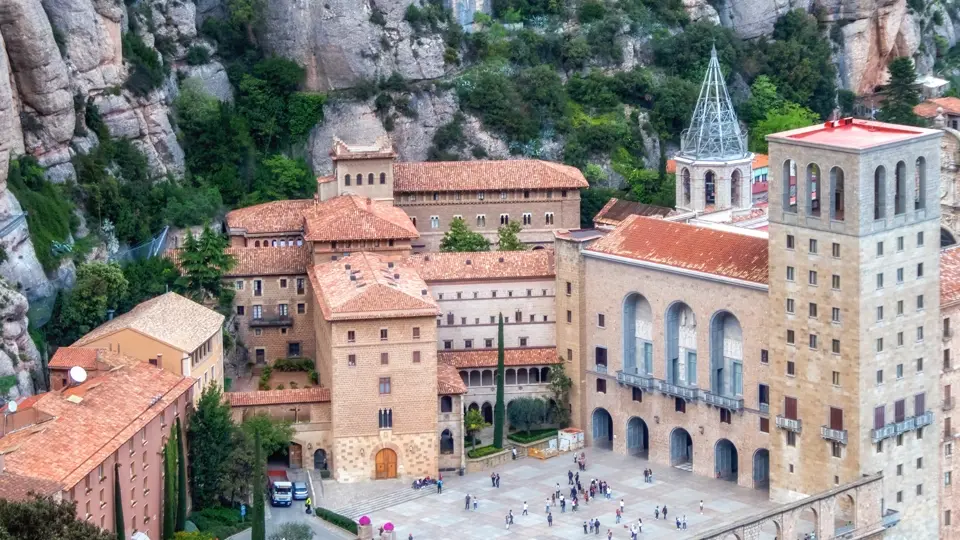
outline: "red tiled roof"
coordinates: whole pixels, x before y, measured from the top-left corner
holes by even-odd
[[[590,246],[586,251],[602,253],[757,283],[766,284],[768,277],[768,239],[761,238],[707,228],[655,219],[630,216],[616,229]]]
[[[673,159],[668,159],[665,165],[665,172],[669,174],[675,174],[676,172],[676,161]]]
[[[248,234],[295,233],[303,230],[303,212],[315,205],[314,199],[296,199],[270,202],[234,210],[226,214],[227,228],[241,230]]]
[[[343,320],[388,318],[402,316],[435,316],[439,314],[439,308],[429,293],[426,284],[414,268],[405,263],[391,262],[379,255],[368,252],[358,252],[339,260],[312,267],[308,273],[314,293],[326,320]]]
[[[48,366],[51,368],[56,368],[67,369],[78,366],[86,370],[92,370],[97,368],[96,362],[98,354],[98,349],[93,348],[71,347],[63,346],[65,347],[59,347],[50,360]]]
[[[467,393],[467,388],[460,377],[455,366],[447,362],[442,362],[438,361],[437,368],[437,381],[438,395],[463,394]]]
[[[947,307],[960,302],[960,246],[955,246],[942,250],[940,256],[940,299],[941,307]]]
[[[343,195],[328,200],[305,212],[305,239],[311,241],[381,240],[418,238],[419,234],[409,217],[403,210],[390,204],[373,201],[371,199],[354,195]]]
[[[234,256],[236,263],[233,269],[226,273],[225,277],[280,275],[305,275],[312,260],[312,254],[307,244],[301,246],[281,247],[235,247],[226,249],[226,253]]]
[[[496,367],[498,362],[496,349],[485,349],[481,350],[438,351],[438,362],[448,363],[456,368]],[[555,347],[544,347],[540,348],[527,348],[505,349],[504,362],[506,366],[525,366],[558,364],[562,362],[558,355]]]
[[[670,208],[641,203],[632,201],[621,200],[616,198],[611,198],[603,208],[596,215],[593,219],[594,223],[598,224],[616,226],[625,218],[630,215],[637,215],[647,217],[666,217],[676,213]]]
[[[63,488],[63,485],[58,482],[35,477],[25,476],[5,471],[0,471],[0,499],[5,499],[12,502],[19,501],[25,501],[31,498],[31,494],[46,496],[52,495]]]
[[[919,116],[926,118],[931,119],[936,117],[938,108],[942,108],[944,113],[958,115],[960,115],[960,98],[952,97],[942,97],[927,100],[919,104],[914,107],[914,113]]]
[[[69,389],[44,394],[33,407],[40,412],[52,416],[52,420],[14,432],[0,439],[0,452],[4,453],[4,467],[8,472],[58,483],[66,487],[73,486],[193,386],[196,381],[192,378],[185,378],[142,362],[133,362]]]
[[[493,160],[495,161],[428,162],[394,163],[394,191],[402,192],[465,191],[539,189],[574,189],[588,187],[588,183],[581,172],[576,168],[560,164],[539,160]]]
[[[538,250],[507,252],[454,252],[428,253],[412,255],[408,260],[411,265],[427,283],[445,281],[498,280],[532,278],[554,278],[554,250],[542,249]]]
[[[314,387],[315,388],[240,392],[224,392],[227,401],[232,407],[278,405],[300,403],[314,403],[331,402],[330,388]]]
[[[768,168],[769,164],[769,159],[768,155],[764,154],[756,154],[752,163],[752,169]]]

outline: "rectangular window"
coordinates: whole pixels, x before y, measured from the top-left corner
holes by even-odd
[[[686,407],[686,402],[684,399],[680,398],[675,398],[675,412],[678,412],[685,413]]]
[[[724,423],[731,424],[731,414],[730,410],[724,408],[720,408],[720,423]]]
[[[885,405],[881,405],[874,408],[874,429],[879,429],[883,428],[886,424],[885,419]]]
[[[262,281],[260,280],[255,280],[253,281],[254,291],[254,296],[262,296]]]
[[[831,311],[831,321],[834,322],[840,322],[840,308],[834,307]]]
[[[898,423],[904,421],[905,417],[905,400],[901,399],[894,402],[894,411],[895,415],[893,420]]]
[[[379,380],[379,394],[391,394],[391,381],[389,377],[380,377]]]
[[[903,364],[897,364],[896,367],[896,377],[898,380],[903,378]]]
[[[632,390],[632,401],[637,402],[642,402],[642,392],[639,388],[633,387]]]
[[[385,342],[388,338],[388,329],[384,328],[380,329],[380,340]]]
[[[769,362],[769,355],[768,350],[764,349],[761,349],[760,362],[763,364],[768,364]]]
[[[235,290],[243,290],[244,282],[243,280],[239,280],[235,281]]]
[[[292,342],[288,344],[288,349],[287,356],[290,358],[297,358],[301,356],[301,344],[298,342]]]
[[[840,340],[838,339],[832,339],[831,346],[831,352],[835,354],[840,354]]]
[[[389,353],[385,352],[382,352],[380,356],[380,361],[381,365],[388,365],[389,363]]]
[[[304,314],[305,312],[305,303],[298,303],[297,306],[297,313],[300,314]]]
[[[769,433],[770,429],[769,418],[764,417],[760,417],[759,422],[759,431],[763,433]]]
[[[696,385],[697,358],[697,355],[695,351],[687,351],[686,367],[687,371],[687,381],[689,385]],[[647,373],[652,373],[652,366],[649,366]]]
[[[918,295],[916,301],[917,310],[923,310],[924,308],[924,295]]]
[[[743,395],[743,368],[741,362],[733,362],[733,381],[734,391],[735,395]]]
[[[876,371],[876,383],[879,385],[883,383],[883,370],[881,369]]]
[[[835,387],[840,385],[840,373],[836,371],[832,371],[832,383]]]
[[[445,350],[449,350],[452,349],[453,341],[451,340],[444,340],[443,345],[444,343],[444,348]]]
[[[787,344],[795,344],[795,335],[794,330],[787,330],[787,334],[786,338]]]
[[[817,285],[817,272],[812,270],[810,271],[809,272],[809,285],[813,285],[813,286]]]
[[[493,341],[491,338],[487,338],[486,340],[485,338],[485,347],[488,348],[492,348],[493,346]]]
[[[566,319],[567,323],[571,323],[572,321],[572,314],[571,310],[567,310],[566,313]]]
[[[787,361],[787,368],[786,368],[788,377],[789,376],[795,376],[796,372],[795,367],[795,363],[792,361]]]
[[[881,289],[885,286],[884,285],[883,273],[878,273],[876,276],[876,287],[877,289]]]
[[[595,347],[595,357],[597,366],[602,366],[607,367],[607,349],[603,347]]]
[[[879,257],[883,256],[884,252],[884,245],[883,241],[881,241],[876,244],[876,253],[877,257]]]
[[[808,308],[808,316],[811,318],[817,318],[818,316],[818,312],[817,305],[818,304],[810,302]]]
[[[348,366],[351,367],[355,367],[356,365],[356,356],[355,354],[352,354],[348,355]]]
[[[355,342],[355,331],[351,330],[347,332],[347,342],[351,343]]]
[[[305,279],[303,278],[297,278],[296,281],[296,291],[298,295],[301,295],[305,293]]]
[[[795,239],[794,235],[790,234],[786,234],[786,248],[791,250],[795,248]]]
[[[237,306],[236,307],[236,315],[241,316],[245,315],[245,306],[239,305]]]
[[[918,342],[922,342],[924,338],[924,327],[919,325],[916,329],[916,341]]]
[[[795,280],[795,271],[794,267],[790,266],[786,266],[786,280],[791,282]]]
[[[877,338],[876,341],[876,352],[883,352],[884,348],[884,345],[883,338]]]
[[[832,246],[832,255],[835,259],[840,257],[840,244],[838,243],[833,243]]]
[[[279,280],[279,284],[280,288],[284,289],[288,287],[288,281],[286,278],[282,278]]]
[[[520,337],[519,339],[519,343],[521,347],[526,347],[527,345],[528,338],[526,337]]]
[[[279,304],[278,307],[278,315],[281,317],[287,317],[289,314],[288,308],[288,304]]]
[[[903,300],[898,300],[897,303],[897,316],[899,316],[903,315],[904,311],[904,304]]]
[[[842,447],[841,443],[837,442],[832,442],[832,457],[837,458],[842,458]]]
[[[606,380],[601,378],[598,378],[596,382],[596,391],[599,393],[606,393]]]
[[[897,284],[902,284],[904,281],[904,269],[899,267],[896,271],[896,280]]]
[[[815,334],[809,334],[808,343],[809,341],[809,348],[814,350],[817,349],[818,343],[818,336]]]
[[[899,236],[896,241],[897,249],[898,253],[904,250],[904,238],[903,236]]]
[[[840,288],[840,276],[836,274],[832,275],[831,285],[832,289],[837,290],[841,289]]]
[[[379,429],[392,429],[392,409],[380,409],[378,412],[378,421]]]
[[[796,433],[792,431],[788,431],[786,434],[786,442],[788,446],[792,447],[796,447]],[[791,472],[793,472],[792,469],[793,466],[791,464]]]
[[[601,314],[598,314],[598,326],[602,328],[606,327],[605,326],[605,316],[603,313],[599,313]]]
[[[903,332],[898,332],[897,335],[897,346],[903,346],[904,344],[904,336]]]
[[[793,314],[795,311],[795,305],[794,299],[790,298],[786,298],[786,312],[789,314]]]
[[[917,277],[918,279],[923,277],[924,273],[924,267],[923,263],[918,263],[917,266]]]
[[[924,234],[922,231],[917,233],[917,246],[920,247],[924,245]]]
[[[809,253],[812,254],[817,254],[818,252],[818,247],[817,240],[811,238],[809,241]]]
[[[256,320],[262,319],[262,306],[260,305],[255,305],[251,307],[253,307],[252,314],[252,318]]]

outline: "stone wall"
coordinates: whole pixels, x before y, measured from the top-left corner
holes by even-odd
[[[262,350],[265,362],[270,364],[277,359],[288,357],[288,348],[290,343],[300,343],[301,352],[299,356],[316,359],[316,337],[313,321],[314,303],[310,280],[304,275],[286,275],[284,276],[236,277],[224,280],[237,291],[233,306],[238,333],[238,337],[250,354],[249,361],[256,361],[258,350]],[[268,319],[278,316],[279,304],[286,304],[292,323],[288,326],[278,326],[250,327],[253,316],[253,306],[258,305],[263,308],[263,318]],[[253,283],[256,279],[262,283],[262,296],[255,296]],[[298,279],[303,281],[303,293],[298,293],[297,287]],[[244,309],[244,314],[240,315],[237,310],[241,305]],[[281,287],[281,279],[286,281],[286,287]],[[328,384],[322,380],[320,384]]]

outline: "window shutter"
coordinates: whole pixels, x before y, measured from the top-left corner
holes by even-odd
[[[831,429],[838,430],[843,430],[843,410],[838,408],[830,407],[830,425]]]
[[[880,429],[884,427],[885,423],[885,406],[879,406],[875,408],[874,423],[874,429]]]
[[[796,398],[789,397],[785,397],[785,414],[786,418],[794,420],[798,419],[797,402]]]
[[[895,403],[895,422],[900,422],[904,421],[905,417],[905,400],[897,400]]]

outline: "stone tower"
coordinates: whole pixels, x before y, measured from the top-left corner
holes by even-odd
[[[746,133],[741,127],[728,94],[715,48],[711,52],[711,57],[689,128],[682,133],[680,153],[674,158],[677,164],[676,193],[676,208],[699,212],[730,208],[750,208],[752,195],[750,190],[753,154],[748,151]]]

